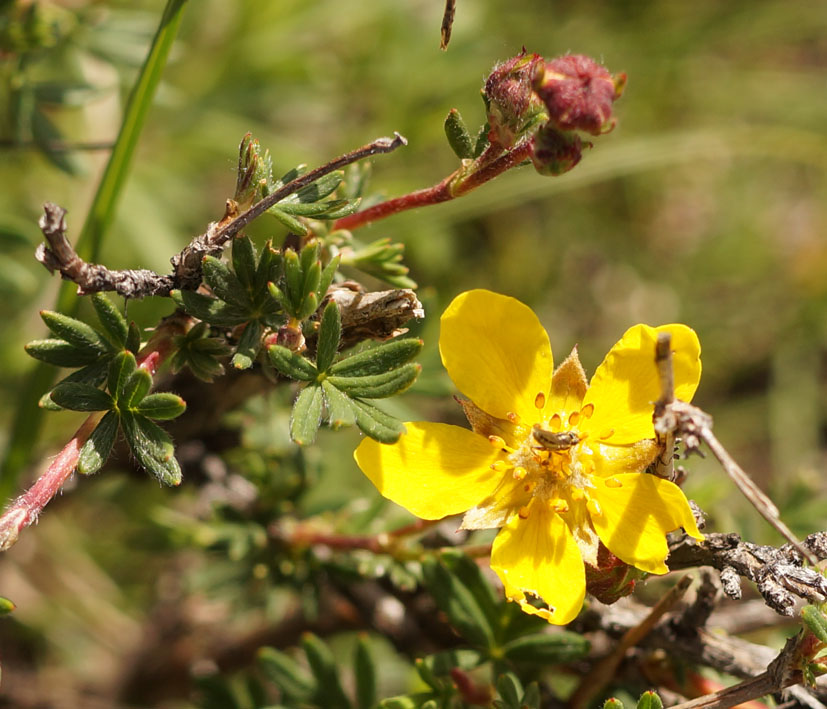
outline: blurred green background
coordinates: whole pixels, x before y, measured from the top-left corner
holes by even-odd
[[[313,166],[394,130],[408,137],[409,147],[374,161],[373,187],[392,197],[437,182],[457,166],[443,135],[443,117],[455,106],[473,128],[484,121],[479,89],[492,64],[526,49],[546,55],[586,53],[630,77],[614,132],[597,140],[575,171],[558,178],[541,178],[530,167],[514,171],[458,201],[410,213],[369,226],[370,237],[400,240],[429,317],[419,330],[426,341],[422,381],[395,407],[403,416],[459,420],[437,357],[438,314],[457,292],[481,286],[514,296],[533,306],[548,330],[558,362],[576,342],[589,373],[630,324],[683,321],[699,332],[705,372],[695,401],[714,416],[719,439],[781,507],[784,518],[801,536],[827,527],[824,438],[827,389],[827,7],[804,0],[719,2],[459,0],[450,50],[438,51],[442,0],[199,1],[190,3],[101,258],[108,266],[168,270],[169,258],[222,213],[224,200],[233,192],[236,148],[249,130],[272,152],[277,173],[302,162]],[[20,44],[0,54],[3,88],[0,109],[0,426],[7,432],[30,361],[21,346],[46,332],[36,312],[54,305],[58,281],[32,260],[42,202],[50,200],[69,209],[70,237],[79,231],[107,153],[96,150],[60,154],[50,160],[29,144],[58,130],[66,142],[107,143],[117,135],[122,103],[164,7],[162,1],[41,3],[58,35],[19,62]],[[0,563],[0,592],[18,602],[12,646],[27,648],[20,665],[33,661],[64,690],[116,684],[125,658],[145,642],[147,618],[175,595],[195,562],[171,553],[168,517],[204,496],[193,483],[162,491],[150,480],[113,471],[80,484],[51,505],[42,519]],[[371,504],[378,496],[351,463],[355,432],[325,435],[307,456],[325,484],[304,499],[305,513]],[[740,532],[752,541],[777,544],[781,541],[745,503],[713,460],[689,460],[687,491],[710,515],[710,530]],[[259,401],[238,416],[252,445],[269,445],[273,457],[289,456],[283,404]],[[79,422],[67,413],[48,414],[30,478]],[[146,328],[172,309],[166,301],[130,303],[129,314]],[[11,101],[10,84],[64,86]],[[199,609],[205,628],[223,617],[206,594]],[[283,235],[275,221],[254,227],[258,238]]]

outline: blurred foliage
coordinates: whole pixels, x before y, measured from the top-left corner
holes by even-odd
[[[187,12],[100,260],[111,267],[143,267],[167,272],[169,258],[221,214],[234,186],[233,162],[239,139],[250,131],[269,149],[276,175],[299,163],[314,165],[398,129],[410,146],[373,162],[372,186],[393,196],[435,183],[457,165],[442,128],[449,110],[456,107],[471,127],[484,121],[479,84],[492,65],[525,48],[550,56],[568,51],[591,54],[630,77],[615,130],[570,175],[542,180],[530,169],[516,171],[460,200],[379,222],[360,235],[369,249],[400,242],[429,317],[411,333],[425,341],[422,375],[407,396],[389,403],[394,416],[462,421],[437,355],[438,314],[458,291],[482,286],[515,296],[539,312],[559,359],[576,342],[590,372],[618,335],[635,322],[685,322],[699,331],[705,370],[696,401],[715,417],[717,435],[750,474],[771,493],[789,526],[802,535],[826,527],[824,478],[827,384],[827,140],[824,136],[827,13],[805,0],[672,3],[608,1],[585,5],[545,0],[459,2],[451,46],[438,52],[442,2],[375,0],[284,2],[204,0]],[[336,553],[285,542],[296,537],[274,521],[312,519],[326,534],[377,535],[411,520],[380,497],[350,461],[357,433],[320,431],[317,446],[299,451],[289,442],[289,392],[252,397],[225,422],[239,433],[238,445],[219,458],[208,435],[181,451],[185,482],[173,492],[133,475],[125,451],[108,474],[80,481],[79,489],[54,501],[40,522],[1,560],[3,588],[18,608],[0,621],[4,688],[12,696],[48,675],[43,698],[57,706],[89,706],[101,696],[128,704],[160,706],[265,706],[280,684],[257,651],[270,645],[302,666],[296,697],[332,668],[316,635],[329,647],[348,702],[370,696],[366,654],[382,663],[375,696],[423,692],[423,701],[454,701],[456,682],[414,666],[414,657],[434,657],[433,649],[342,632],[359,625],[357,578],[376,578],[387,591],[372,622],[377,629],[415,594],[425,570],[402,554]],[[53,307],[57,281],[31,259],[42,203],[48,199],[69,208],[70,238],[76,237],[120,122],[124,91],[131,85],[164,5],[161,0],[0,3],[0,324],[0,431],[6,432],[23,376],[31,365],[23,344],[47,336],[36,311]],[[686,490],[710,515],[709,529],[739,532],[754,542],[779,543],[779,539],[738,496],[714,461],[691,459]],[[54,413],[37,451],[42,459],[65,441],[80,419]],[[502,673],[493,698],[508,706],[529,696],[533,671],[522,667],[513,687]],[[168,299],[128,303],[128,318],[148,328],[173,309]],[[259,250],[286,230],[266,218],[249,229]],[[461,635],[454,645],[472,653],[481,641],[449,610],[441,609]],[[425,550],[457,543],[451,524],[422,538]],[[192,696],[191,675],[197,675],[201,700]],[[622,697],[632,707],[643,687]],[[474,684],[487,684],[492,676],[471,674]]]

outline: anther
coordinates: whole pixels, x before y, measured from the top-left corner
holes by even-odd
[[[587,502],[587,509],[591,515],[596,516],[602,516],[602,511],[597,501],[593,498],[589,498]]]
[[[544,392],[539,392],[536,396],[534,402],[535,407],[539,410],[545,409],[546,398]]]
[[[527,469],[521,466],[519,466],[514,468],[513,475],[516,481],[521,481],[526,478],[527,474]]]
[[[601,440],[606,440],[614,435],[615,432],[614,429],[605,429],[601,431],[598,437]]]
[[[568,419],[569,426],[575,426],[578,424],[580,417],[580,413],[576,411],[571,413]]]
[[[507,412],[506,415],[506,419],[510,422],[514,424],[515,424],[519,423],[520,419],[520,417],[514,412]]]
[[[611,488],[621,488],[623,483],[614,477],[610,477],[605,480],[606,487]]]
[[[491,464],[490,463],[490,468],[496,472],[503,473],[510,468],[509,467],[505,460],[498,460]]]
[[[584,491],[579,488],[573,487],[569,493],[571,498],[574,502],[578,502],[584,499],[585,495]]]
[[[559,414],[554,414],[549,421],[549,427],[552,431],[556,432],[560,430],[562,426],[562,420]]]
[[[594,412],[594,404],[590,403],[581,408],[580,413],[584,418],[591,418]]]
[[[519,517],[524,520],[528,518],[530,512],[529,505],[528,505],[521,507],[518,513]]]
[[[568,511],[569,507],[568,503],[564,500],[560,498],[556,498],[549,501],[548,505],[550,510],[557,513],[564,513]]]
[[[527,493],[532,493],[536,487],[538,482],[534,481],[530,481],[524,485],[524,491]]]
[[[500,436],[492,434],[488,436],[488,440],[492,445],[497,448],[501,448],[505,447],[505,443],[504,439]]]

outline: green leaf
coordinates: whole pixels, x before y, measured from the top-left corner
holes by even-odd
[[[318,219],[323,220],[336,220],[354,213],[358,211],[361,205],[361,199],[357,199],[353,200],[344,200],[345,204],[338,208],[325,210],[325,212],[317,216]]]
[[[489,145],[488,135],[490,128],[489,124],[486,122],[480,129],[477,134],[473,154],[473,158],[479,157]]]
[[[113,404],[110,394],[88,384],[82,383],[65,382],[57,385],[51,392],[51,399],[62,408],[78,411],[87,412],[110,410]]]
[[[494,629],[486,612],[479,602],[474,591],[459,579],[455,574],[451,573],[443,561],[430,557],[423,562],[423,573],[426,585],[440,609],[447,615],[451,623],[469,643],[481,647],[492,647],[494,643]]]
[[[319,300],[316,291],[311,291],[306,294],[296,313],[296,317],[301,320],[304,320],[314,314],[318,308]]]
[[[303,236],[308,233],[308,229],[306,225],[298,219],[291,216],[282,211],[277,205],[267,210],[267,213],[271,215],[275,218],[291,232]]]
[[[317,687],[314,698],[317,704],[323,707],[329,707],[339,709],[346,709],[352,706],[341,685],[338,670],[333,655],[327,645],[316,636],[310,633],[305,633],[302,637],[302,646],[305,652],[312,673],[316,680]]]
[[[533,634],[524,636],[508,642],[503,648],[504,657],[514,662],[535,663],[545,665],[559,664],[579,659],[587,655],[590,649],[590,642],[580,634],[564,631],[552,634]]]
[[[821,610],[817,606],[811,605],[807,605],[801,609],[801,616],[810,631],[823,643],[827,644],[827,618]]]
[[[454,668],[469,671],[479,666],[488,659],[486,655],[477,650],[468,648],[460,648],[438,652],[426,657],[422,660],[434,677],[449,676]]]
[[[304,357],[280,345],[273,345],[268,348],[268,354],[273,365],[279,372],[293,379],[301,381],[315,381],[318,375],[318,371],[314,365]]]
[[[650,690],[643,693],[637,702],[636,709],[663,709],[663,703],[659,696],[656,692]]]
[[[273,282],[278,280],[281,274],[282,266],[282,259],[281,254],[274,248],[269,240],[264,246],[258,264],[255,279],[257,285],[257,289],[254,298],[257,303],[261,303],[270,295],[268,291],[268,283]]]
[[[233,238],[232,249],[232,262],[236,277],[244,290],[251,294],[256,282],[257,260],[256,251],[251,239],[245,236],[237,237]]]
[[[322,267],[320,261],[313,261],[304,271],[303,293],[305,297],[310,294],[316,295],[317,303],[319,297],[318,288],[320,284],[321,280]]]
[[[251,320],[247,324],[240,338],[234,355],[231,361],[232,365],[239,370],[251,367],[257,356],[261,346],[262,326],[257,320]]]
[[[622,701],[613,697],[606,700],[603,705],[602,709],[625,709]]]
[[[176,394],[165,392],[146,395],[138,404],[134,411],[153,420],[171,420],[183,414],[186,409],[186,402]]]
[[[440,555],[440,560],[451,574],[470,591],[478,607],[485,615],[489,625],[493,628],[498,624],[501,614],[502,601],[486,578],[476,561],[460,550],[447,550]]]
[[[291,437],[298,445],[308,445],[314,442],[321,420],[323,400],[322,391],[319,385],[312,384],[305,387],[299,394],[293,407],[290,424]]]
[[[103,354],[109,350],[108,344],[94,328],[79,320],[57,312],[43,310],[40,314],[44,322],[53,334],[80,349],[93,354]]]
[[[335,358],[341,336],[341,319],[339,307],[334,301],[330,301],[325,308],[322,317],[317,343],[316,366],[319,372],[326,372]]]
[[[77,367],[90,364],[102,356],[99,352],[86,349],[79,349],[74,345],[62,339],[44,339],[30,342],[23,347],[27,353],[34,358],[55,366],[66,367]]]
[[[317,294],[319,298],[323,298],[326,294],[332,282],[341,260],[341,256],[337,254],[322,271],[319,283],[317,287]]]
[[[355,412],[357,425],[362,432],[381,443],[394,443],[404,431],[404,426],[402,422],[369,403],[354,398],[351,402]]]
[[[136,323],[133,320],[129,325],[127,340],[125,344],[125,349],[137,355],[140,349],[141,341],[140,331]]]
[[[497,689],[502,705],[502,709],[521,709],[521,702],[523,694],[523,688],[518,678],[512,673],[508,672],[499,676],[496,683]]]
[[[304,295],[303,286],[303,278],[302,267],[299,259],[299,255],[292,249],[286,249],[283,255],[283,260],[285,280],[285,286],[283,290],[289,304],[291,314],[295,313],[300,305]],[[288,304],[284,304],[286,309]]]
[[[122,411],[125,409],[133,409],[147,394],[151,388],[152,382],[152,377],[146,370],[138,368],[129,377],[124,384],[120,394],[117,398],[119,407]]]
[[[325,202],[305,203],[284,201],[279,203],[278,207],[283,213],[294,216],[311,217],[317,217],[324,214],[329,211],[337,210],[349,205],[348,200],[340,199]]]
[[[91,296],[91,300],[99,320],[110,340],[118,347],[124,347],[129,333],[129,326],[126,319],[117,308],[106,296],[101,293],[96,293]]]
[[[144,416],[134,414],[128,411],[122,411],[120,419],[126,439],[132,453],[144,469],[151,473],[161,482],[166,485],[175,486],[179,485],[182,479],[180,467],[174,456],[174,447],[168,434],[162,429]]]
[[[96,473],[101,468],[108,458],[113,447],[118,429],[119,422],[118,415],[113,411],[109,411],[98,424],[80,451],[78,461],[78,472],[83,475],[90,475]]]
[[[474,155],[474,146],[469,132],[458,110],[456,109],[451,109],[445,120],[444,127],[447,138],[450,146],[459,159],[471,159]]]
[[[123,395],[124,388],[127,382],[137,369],[137,365],[135,357],[130,351],[122,351],[113,358],[108,368],[108,372],[107,387],[110,393],[116,400],[120,400]]]
[[[367,376],[385,373],[399,367],[413,358],[420,352],[424,342],[417,338],[406,338],[404,339],[397,339],[363,351],[342,360],[332,365],[329,370],[330,375],[349,377]]]
[[[205,256],[203,260],[203,271],[205,280],[217,297],[228,304],[233,305],[243,312],[249,311],[251,304],[249,294],[236,276],[223,261],[212,256]]]
[[[538,683],[536,681],[529,684],[523,697],[521,709],[541,709],[541,697]]]
[[[344,174],[342,171],[335,171],[321,177],[309,185],[305,186],[294,195],[300,202],[307,203],[312,203],[323,199],[333,193],[338,187],[342,183]]]
[[[315,690],[315,683],[309,679],[303,669],[291,657],[284,653],[269,647],[261,647],[257,654],[257,663],[266,677],[277,686],[287,699],[293,702],[306,702]]]
[[[349,397],[337,389],[326,380],[323,380],[321,384],[325,397],[325,402],[327,406],[329,422],[330,426],[335,429],[345,426],[349,426],[356,423],[356,411]]]
[[[369,642],[366,636],[360,635],[357,640],[354,657],[354,672],[356,683],[356,704],[359,709],[372,709],[376,703],[376,667],[370,652]]]
[[[302,288],[306,293],[307,289],[307,275],[313,265],[319,263],[319,259],[320,249],[319,242],[314,240],[304,246],[301,250],[299,257],[304,280],[302,284]]]
[[[356,377],[328,376],[328,381],[342,391],[352,397],[370,399],[386,398],[402,393],[411,386],[418,376],[421,370],[421,365],[414,363],[409,363],[397,369],[381,374]]]
[[[169,294],[175,303],[189,314],[199,319],[219,327],[231,327],[246,321],[248,317],[248,313],[237,306],[226,303],[221,300],[191,291],[174,290]]]
[[[0,617],[7,615],[12,612],[16,609],[16,605],[9,599],[4,597],[0,597]]]

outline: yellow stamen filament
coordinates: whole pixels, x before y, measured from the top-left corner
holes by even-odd
[[[581,416],[588,419],[591,418],[594,412],[594,404],[590,403],[581,408],[580,412]]]
[[[602,516],[602,511],[598,503],[595,499],[589,498],[587,502],[587,509],[591,515],[596,516]]]
[[[571,413],[568,420],[569,426],[576,426],[579,421],[580,417],[580,413],[575,411]]]
[[[554,414],[551,418],[549,422],[549,427],[552,432],[557,432],[561,429],[562,425],[562,420],[559,414]]]
[[[556,498],[549,501],[548,505],[550,510],[557,513],[564,513],[568,511],[569,507],[568,503],[564,499]]]
[[[604,430],[600,432],[599,436],[598,436],[600,440],[606,440],[614,435],[615,432],[614,429],[604,429]]]
[[[518,466],[514,468],[513,475],[516,481],[522,481],[527,475],[527,471],[523,466]]]
[[[539,392],[535,398],[534,404],[537,409],[541,410],[545,407],[546,399],[544,392]]]
[[[606,487],[611,488],[621,488],[623,483],[614,477],[610,477],[605,480]]]

